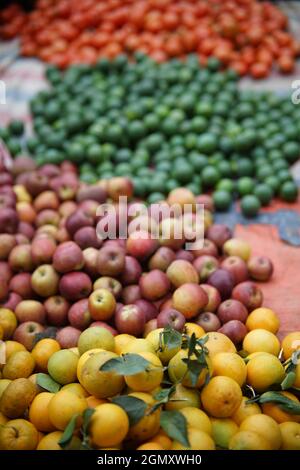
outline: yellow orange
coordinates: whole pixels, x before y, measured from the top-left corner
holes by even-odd
[[[31,353],[36,363],[36,369],[42,372],[47,372],[48,368],[48,362],[50,358],[53,354],[61,349],[59,344],[56,340],[49,338],[44,338],[37,343],[34,347]]]
[[[162,332],[163,334],[163,328],[159,328],[161,329],[156,329],[152,331],[146,336],[146,340],[150,342],[153,345],[155,352],[163,364],[168,364],[171,359],[175,356],[180,349],[180,346],[173,348],[169,348],[165,345],[164,345]]]
[[[283,366],[277,357],[273,355],[268,353],[264,353],[256,356],[251,359],[247,364],[247,384],[253,387],[255,391],[262,392],[268,390],[271,385],[281,383],[285,376],[285,372]]]
[[[229,443],[229,449],[232,450],[271,450],[271,445],[264,437],[257,433],[252,431],[239,431],[232,437]]]
[[[194,407],[185,407],[180,410],[180,412],[186,419],[188,427],[189,426],[200,430],[205,432],[210,435],[212,434],[212,425],[210,420],[206,413],[198,408]]]
[[[268,403],[264,403],[262,406],[263,413],[273,418],[277,423],[292,422],[300,422],[300,415],[297,415],[289,413],[283,410],[280,406],[281,405],[274,403],[270,402]],[[283,391],[285,392],[280,392],[282,395],[297,403],[299,403],[299,401],[297,397],[291,393],[289,392]]]
[[[200,338],[206,334],[204,330],[201,326],[191,322],[188,322],[184,324],[185,332],[188,336],[192,336],[193,333],[196,337],[196,338]]]
[[[87,407],[87,403],[85,399],[78,396],[66,390],[61,390],[53,396],[48,406],[48,409],[50,421],[58,430],[64,430],[72,417],[77,413],[82,414]],[[81,420],[78,419],[77,424],[80,425]]]
[[[284,422],[279,425],[280,430],[282,439],[282,443],[281,448],[283,450],[300,450],[300,425],[299,423],[291,422]]]
[[[229,377],[236,381],[241,387],[245,383],[247,374],[247,368],[245,363],[243,359],[239,355],[235,353],[226,352],[222,352],[217,354],[212,357],[212,363],[213,375],[216,376],[220,375]]]
[[[274,419],[269,416],[262,414],[258,414],[247,417],[241,424],[240,427],[240,431],[251,431],[258,434],[264,439],[268,441],[270,445],[272,450],[278,450],[281,446],[282,441],[280,429],[278,424]]]
[[[225,335],[219,332],[208,332],[206,336],[208,337],[208,341],[205,343],[205,347],[208,349],[210,357],[211,357],[216,354],[222,352],[229,352],[234,353],[236,352],[236,348],[232,341]]]
[[[243,349],[250,354],[256,352],[266,352],[278,356],[280,349],[280,343],[278,339],[274,334],[267,330],[263,329],[256,329],[249,332],[245,337],[243,341]]]
[[[285,360],[289,359],[294,351],[300,349],[300,331],[297,331],[287,334],[282,341],[281,346],[283,350],[283,356]]]
[[[215,444],[211,436],[204,432],[196,428],[188,427],[188,437],[189,445],[190,446],[186,447],[178,441],[174,441],[170,450],[215,450]]]
[[[239,406],[236,410],[231,417],[237,424],[238,425],[240,425],[247,417],[252,415],[261,413],[261,409],[257,403],[247,403],[249,399],[248,397],[243,396],[241,402]]]
[[[161,410],[159,409],[150,414],[148,413],[149,411],[155,403],[154,398],[150,394],[139,392],[133,392],[128,395],[139,399],[143,401],[147,404],[147,408],[144,417],[135,424],[131,426],[127,437],[137,442],[143,442],[149,440],[157,434],[160,428],[160,416]]]
[[[236,410],[239,406],[242,400],[242,392],[237,382],[229,377],[223,376],[218,376],[212,378],[208,384],[203,389],[201,393],[201,400],[204,410],[213,417],[222,418],[230,417]]]
[[[139,446],[136,450],[164,450],[164,448],[157,442],[153,441],[149,441]]]
[[[158,444],[165,450],[170,450],[172,445],[172,441],[166,433],[161,429],[155,436],[151,438],[151,442],[157,443]]]
[[[147,339],[141,338],[134,338],[134,339],[126,343],[122,349],[121,350],[121,354],[125,354],[130,353],[137,354],[147,352],[151,352],[149,353],[155,354],[155,350],[153,345]]]
[[[55,427],[50,420],[49,415],[48,407],[50,402],[54,395],[53,393],[46,392],[42,392],[35,397],[30,406],[29,411],[29,419],[32,424],[36,427],[38,431],[48,433],[55,430]]]
[[[175,410],[181,410],[187,407],[200,408],[200,394],[198,390],[185,387],[181,383],[177,383],[175,391],[168,402],[165,406],[165,409],[170,411]]]
[[[273,310],[264,307],[260,307],[252,311],[247,318],[246,325],[249,331],[256,329],[264,329],[269,331],[274,334],[276,334],[279,328],[280,324],[279,318]]]
[[[131,375],[125,376],[125,381],[128,386],[134,391],[149,392],[159,386],[163,378],[163,368],[162,364],[160,360],[154,353],[150,352],[141,352],[137,354],[144,359],[149,362],[147,369],[141,372]]]
[[[98,405],[96,410],[92,416],[89,428],[89,434],[93,445],[99,447],[114,447],[121,443],[125,438],[129,429],[129,420],[125,411],[120,406],[110,403]]]
[[[233,419],[227,418],[211,418],[212,430],[212,436],[214,441],[217,446],[224,449],[228,449],[230,441],[235,434],[240,430],[238,426]]]
[[[21,450],[35,450],[38,444],[39,435],[37,430],[33,424],[28,421],[24,419],[15,419],[9,421],[2,426],[0,426],[0,450],[8,450],[12,451]]]
[[[115,352],[119,355],[120,355],[123,348],[131,341],[135,339],[135,337],[131,335],[127,334],[120,334],[115,336]]]

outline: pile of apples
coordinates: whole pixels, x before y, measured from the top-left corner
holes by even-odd
[[[172,190],[164,204],[204,203],[205,238],[203,246],[190,251],[185,249],[185,239],[177,239],[171,236],[167,239],[152,239],[146,230],[147,217],[140,215],[133,219],[126,215],[129,224],[140,222],[141,231],[133,231],[127,239],[103,240],[97,236],[96,227],[99,220],[97,209],[105,202],[113,202],[119,212],[123,209],[118,203],[120,196],[127,196],[138,212],[140,201],[134,200],[132,183],[125,177],[117,177],[91,185],[80,183],[75,164],[65,161],[60,165],[46,164],[38,168],[32,159],[22,156],[15,160],[11,169],[0,173],[0,307],[13,311],[18,323],[11,336],[31,351],[39,332],[40,337],[55,336],[62,348],[74,348],[82,331],[93,325],[105,327],[113,334],[126,333],[139,337],[167,325],[183,332],[185,322],[195,322],[206,331],[219,331],[225,334],[236,344],[240,344],[247,332],[245,324],[249,312],[261,306],[263,301],[262,291],[253,281],[269,281],[273,271],[272,263],[266,256],[252,256],[248,242],[234,238],[232,232],[227,226],[213,223],[213,205],[210,196],[194,196],[186,187]],[[163,218],[156,222],[161,233],[164,227],[172,227],[181,222],[175,218]]]

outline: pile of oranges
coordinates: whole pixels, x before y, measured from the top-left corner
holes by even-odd
[[[113,58],[122,53],[131,54],[137,51],[144,52],[159,62],[175,57],[183,58],[191,52],[198,54],[200,61],[205,64],[208,57],[213,56],[221,60],[224,65],[232,68],[242,75],[249,73],[253,78],[263,78],[269,74],[274,63],[282,73],[288,73],[293,70],[296,58],[299,53],[299,44],[287,31],[287,18],[280,10],[269,2],[259,2],[255,0],[225,0],[221,2],[214,0],[107,0],[103,1],[87,0],[78,0],[75,5],[71,0],[38,0],[33,11],[26,14],[18,5],[13,5],[0,12],[0,36],[6,40],[21,34],[21,51],[24,56],[35,56],[63,68],[78,62],[94,63],[101,57]]]
[[[109,331],[97,326],[89,328],[82,333],[76,348],[62,349],[56,340],[49,338],[41,339],[29,353],[22,344],[10,339],[13,313],[0,308],[1,337],[5,339],[2,345],[5,355],[5,364],[0,365],[0,450],[51,450],[88,448],[101,449],[174,450],[208,450],[221,449],[244,450],[300,450],[300,426],[299,401],[296,395],[300,387],[300,364],[295,365],[293,387],[288,391],[276,392],[296,405],[298,412],[289,412],[276,402],[249,401],[251,394],[257,398],[271,389],[278,391],[287,374],[286,366],[300,343],[300,332],[289,333],[280,344],[276,334],[280,323],[274,311],[261,307],[250,313],[247,322],[249,331],[243,342],[243,352],[238,352],[229,338],[219,332],[206,333],[199,325],[187,322],[181,345],[162,342],[163,329],[156,329],[139,339],[127,334],[119,334],[113,337]],[[183,345],[184,339],[193,337],[198,341],[202,339],[206,352],[206,363],[194,384],[186,360],[188,354]],[[123,374],[113,367],[103,369],[110,362],[125,356],[147,361],[147,368]],[[162,417],[166,412],[180,415],[185,427],[186,443],[172,434],[164,424]],[[124,399],[135,400],[144,406],[143,413],[134,419],[124,404]],[[167,378],[173,388],[167,400],[159,401],[167,387],[162,382]],[[91,415],[82,439],[83,420],[88,409]],[[74,430],[67,439],[65,429],[72,420]]]

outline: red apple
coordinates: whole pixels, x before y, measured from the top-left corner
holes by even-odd
[[[34,294],[31,283],[31,274],[29,273],[17,273],[11,280],[9,286],[10,291],[12,291],[16,293],[22,297],[24,299],[29,299],[33,298]]]
[[[31,280],[31,284],[33,289],[35,293],[42,297],[48,297],[57,294],[58,290],[59,280],[59,276],[55,270],[52,265],[44,264],[35,269],[36,270],[32,273]]]
[[[112,177],[108,182],[108,194],[110,198],[114,201],[118,202],[121,196],[125,196],[130,199],[133,195],[133,185],[130,179],[125,177]]]
[[[88,303],[88,307],[92,320],[103,320],[105,321],[111,318],[114,314],[116,307],[116,302],[115,298],[111,292],[107,289],[101,288],[102,289],[97,289],[89,296]]]
[[[11,174],[7,172],[1,171],[0,176],[0,186],[7,185],[13,185],[13,178]]]
[[[182,284],[179,288],[177,288],[173,294],[173,307],[184,315],[187,320],[194,317],[200,313],[208,303],[208,297],[205,291],[199,285],[192,283]]]
[[[140,264],[134,257],[130,256],[125,256],[125,266],[120,276],[120,280],[123,286],[134,284],[138,282],[142,274],[142,269]]]
[[[158,269],[165,272],[170,265],[175,259],[176,257],[175,253],[171,248],[165,247],[160,247],[152,256],[150,259],[148,264],[149,270]]]
[[[28,192],[34,197],[41,193],[49,188],[49,180],[47,176],[41,174],[36,171],[31,171],[33,172],[28,173],[25,184],[25,186]]]
[[[19,302],[20,303],[22,301],[22,297],[18,294],[14,292],[10,292],[5,300],[0,305],[2,308],[6,308],[13,311],[14,312]]]
[[[31,245],[31,253],[32,259],[35,265],[51,263],[52,261],[53,255],[56,249],[56,245],[55,241],[51,238],[34,238]]]
[[[79,185],[78,179],[76,175],[71,173],[65,173],[51,179],[50,184],[50,188],[58,194],[59,199],[63,201],[70,200],[74,199]]]
[[[80,203],[79,204],[78,209],[85,211],[83,212],[94,219],[92,220],[96,220],[97,218],[97,211],[99,207],[99,203],[93,200],[85,200]]]
[[[40,174],[49,178],[53,178],[59,175],[60,175],[60,170],[58,166],[53,164],[45,164],[39,168],[39,174]]]
[[[20,221],[18,227],[18,232],[24,235],[29,239],[27,240],[32,240],[32,239],[34,235],[35,231],[33,227],[30,223],[26,222]]]
[[[46,316],[46,312],[44,307],[42,303],[38,301],[34,300],[23,300],[16,306],[15,314],[19,322],[22,323],[30,321],[36,322],[41,324],[45,323]]]
[[[8,207],[6,208],[2,208],[0,211],[0,233],[14,234],[17,230],[19,222],[19,218],[17,213],[15,209]]]
[[[94,224],[93,218],[89,215],[88,215],[82,210],[78,209],[69,216],[68,217],[66,221],[66,228],[71,236],[72,236],[81,228],[87,226],[93,226]]]
[[[107,195],[107,194],[103,187],[95,184],[79,188],[76,197],[77,202],[81,202],[87,200],[91,200],[95,201],[100,204],[104,203],[106,201]]]
[[[35,161],[31,158],[27,156],[17,156],[13,161],[13,164],[11,170],[12,174],[15,176],[29,172],[31,172],[35,170],[37,165]]]
[[[204,206],[204,210],[205,209],[211,212],[214,212],[214,204],[213,199],[211,196],[204,194],[202,195],[200,195],[196,196],[196,203]]]
[[[234,279],[232,275],[229,271],[227,271],[224,269],[218,269],[212,273],[209,277],[207,281],[207,284],[211,285],[216,288],[219,292],[221,296],[222,300],[224,300],[230,297],[232,290],[234,286]]]
[[[81,250],[75,242],[71,241],[66,241],[68,242],[61,243],[56,249],[53,256],[53,265],[56,270],[61,273],[67,273],[72,271],[79,270],[83,267],[84,261],[83,255]]]
[[[253,282],[249,281],[245,281],[235,286],[232,292],[232,298],[240,301],[250,312],[255,309],[260,307],[263,302],[263,294],[259,287],[254,284]]]
[[[144,299],[139,299],[134,302],[144,313],[146,322],[148,322],[153,319],[157,317],[159,312],[157,308],[156,308],[154,304]]]
[[[245,324],[238,320],[231,320],[223,325],[218,331],[224,334],[229,337],[234,344],[239,344],[242,342],[248,331],[245,325]]]
[[[212,312],[207,311],[202,313],[195,319],[195,323],[202,327],[203,328],[205,332],[217,331],[221,326],[221,323],[219,319],[216,314]]]
[[[158,328],[157,323],[157,319],[155,318],[146,322],[144,329],[144,337],[145,337],[152,331]]]
[[[193,264],[194,258],[193,252],[182,249],[181,249],[176,252],[176,260],[183,260],[187,261]]]
[[[162,299],[159,299],[161,300],[155,302],[155,307],[161,311],[165,309],[172,308],[172,294],[170,293]]]
[[[90,324],[90,327],[100,327],[106,329],[114,336],[118,335],[118,331],[110,325],[105,322],[101,321],[95,321]]]
[[[41,193],[36,197],[33,203],[33,206],[37,213],[45,209],[47,209],[58,210],[60,203],[59,199],[54,191],[52,191],[48,190]]]
[[[77,210],[77,204],[73,201],[63,201],[58,210],[61,217],[66,218],[70,216],[72,214]]]
[[[137,300],[141,299],[141,290],[139,285],[130,285],[125,287],[122,291],[122,294],[121,299],[124,305],[125,304],[132,304],[136,302]]]
[[[46,312],[47,323],[54,326],[64,326],[67,322],[69,308],[70,306],[66,299],[61,296],[56,295],[48,298],[44,303],[44,305]]]
[[[80,330],[83,330],[90,326],[91,321],[91,317],[88,306],[88,299],[81,299],[73,304],[69,310],[68,314],[68,318],[70,325]]]
[[[216,311],[219,306],[221,302],[221,297],[219,291],[214,287],[210,285],[206,284],[201,284],[202,289],[205,291],[208,296],[208,302],[206,306],[205,305],[205,310],[209,312],[216,312]]]
[[[169,326],[174,329],[178,331],[183,331],[183,330],[185,323],[185,318],[183,314],[173,308],[169,309],[166,309],[161,311],[157,317],[157,327],[160,328],[164,328],[167,326]]]
[[[86,273],[93,278],[97,277],[98,276],[97,263],[98,250],[95,248],[90,247],[92,248],[87,248],[83,250],[84,266],[83,268]]]
[[[207,229],[206,236],[209,240],[213,241],[218,248],[221,249],[226,241],[232,238],[232,232],[229,227],[224,224],[213,224]]]
[[[97,260],[97,265],[99,274],[109,276],[117,276],[122,273],[125,266],[125,254],[124,250],[120,247],[115,248],[105,246],[99,250]]]
[[[10,266],[8,262],[4,261],[0,261],[0,278],[4,280],[5,282],[9,282],[11,279],[13,275],[13,273]]]
[[[27,244],[27,246],[30,242],[26,236],[22,234],[18,233],[15,236],[16,241],[17,245]]]
[[[57,336],[56,334],[56,339],[59,343],[62,349],[67,349],[72,348],[77,346],[78,340],[81,333],[81,330],[78,329],[71,326],[67,326],[58,331]]]
[[[217,257],[218,255],[218,251],[217,247],[213,241],[206,239],[202,240],[196,241],[192,243],[192,250],[191,250],[195,258],[200,256],[207,255]]]
[[[44,331],[44,327],[40,323],[32,321],[27,321],[22,323],[18,326],[14,332],[13,336],[13,340],[23,344],[28,351],[32,350],[35,344],[36,335]]]
[[[221,303],[218,309],[217,314],[222,324],[226,323],[232,320],[238,320],[245,324],[248,316],[248,312],[245,306],[240,302],[236,300],[232,299],[228,299]]]
[[[142,297],[148,300],[154,301],[159,299],[165,296],[169,292],[170,288],[170,281],[165,273],[157,269],[156,269],[142,275],[140,279],[139,284],[141,291]]]
[[[194,260],[193,265],[199,275],[201,283],[202,282],[206,281],[210,275],[211,274],[216,270],[217,270],[219,266],[219,262],[216,257],[209,255],[203,255],[198,257]]]
[[[145,231],[142,230],[131,233],[127,240],[126,249],[127,247],[127,253],[132,256],[140,260],[144,260],[153,254],[156,250],[158,246],[158,241],[150,237],[152,235]]]
[[[100,240],[97,236],[96,231],[94,227],[83,227],[77,231],[74,236],[74,240],[81,249],[89,248],[90,247],[99,248],[102,244],[102,240]]]
[[[5,208],[10,208],[14,209],[16,204],[16,202],[15,198],[13,194],[5,193],[1,193],[0,191],[0,211],[1,211]],[[3,191],[3,188],[2,189]],[[19,211],[18,212],[19,214]],[[20,217],[20,214],[19,215]]]
[[[226,270],[230,272],[233,276],[235,284],[237,284],[243,282],[247,280],[249,276],[248,273],[248,269],[246,263],[240,257],[236,256],[230,256],[221,262],[221,268]]]
[[[174,250],[179,250],[183,246],[185,242],[184,231],[184,225],[182,220],[178,218],[175,217],[171,218],[164,218],[161,222],[159,227],[160,237],[160,243],[162,246],[166,246]]]
[[[34,266],[31,253],[31,246],[28,244],[21,244],[23,245],[18,245],[14,247],[10,253],[9,258],[9,263],[14,272],[18,272],[23,271],[28,272],[32,271]]]
[[[103,288],[109,290],[114,296],[117,300],[120,296],[122,291],[122,284],[116,279],[112,277],[106,276],[104,276],[97,279],[94,284],[93,287],[94,290]]]
[[[124,306],[120,309],[116,311],[115,316],[115,325],[119,333],[125,333],[130,334],[136,336],[141,336],[144,330],[145,324],[146,323],[145,319],[145,315],[142,309],[136,305],[132,304]]]
[[[70,173],[76,176],[78,172],[78,168],[77,168],[76,164],[69,161],[63,161],[60,166],[62,174],[63,173]]]
[[[68,300],[76,301],[88,296],[92,289],[92,284],[89,276],[82,272],[69,272],[71,273],[64,274],[60,280],[59,284],[59,288],[60,294]]]
[[[168,268],[166,274],[169,280],[173,286],[178,287],[186,283],[194,283],[199,284],[199,277],[198,273],[195,268],[190,262],[183,260],[179,259],[172,262]]]
[[[7,260],[9,255],[9,254],[16,244],[16,242],[15,237],[11,234],[6,233],[2,233],[1,235],[0,233],[0,260]]]
[[[0,275],[0,302],[5,301],[6,297],[7,298],[9,290],[8,288],[8,284],[7,280],[3,278]]]
[[[35,226],[40,227],[46,225],[53,225],[54,227],[58,227],[60,221],[60,217],[57,211],[56,211],[49,209],[45,209],[43,210],[37,214],[35,221]]]
[[[267,257],[265,256],[255,256],[250,259],[248,263],[248,267],[249,273],[252,279],[259,281],[269,281],[272,276],[273,272],[273,264],[271,260]]]

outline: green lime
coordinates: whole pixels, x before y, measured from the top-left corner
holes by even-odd
[[[213,193],[213,200],[216,210],[221,211],[227,211],[229,208],[232,202],[232,198],[229,192],[223,189],[219,190],[218,190]]]
[[[256,185],[254,190],[254,194],[259,200],[262,206],[268,206],[271,201],[274,195],[274,192],[271,186],[267,184],[263,183]]]
[[[300,144],[297,142],[295,142],[291,141],[284,144],[282,149],[285,157],[288,161],[289,163],[293,163],[299,158],[300,154]]]
[[[223,178],[223,179],[219,181],[216,187],[217,190],[220,191],[225,191],[231,194],[234,192],[235,188],[235,182],[232,180],[228,178]]]
[[[280,197],[285,201],[290,202],[294,202],[297,200],[298,196],[298,188],[294,181],[287,181],[285,182],[284,182],[280,189]]]
[[[198,137],[197,148],[201,153],[208,154],[212,154],[217,148],[217,140],[216,138],[213,134],[205,133]]]
[[[252,178],[245,176],[246,177],[239,178],[237,182],[237,190],[240,196],[244,196],[250,194],[252,194],[254,190],[255,184],[254,180]]]
[[[261,207],[261,204],[258,198],[254,195],[245,195],[241,200],[241,209],[244,216],[249,217],[256,217]]]
[[[201,174],[202,179],[204,187],[215,187],[218,182],[220,179],[220,173],[215,167],[207,165],[203,170]]]
[[[12,135],[18,136],[22,136],[24,132],[24,125],[23,121],[19,120],[12,120],[9,124],[8,128]]]

